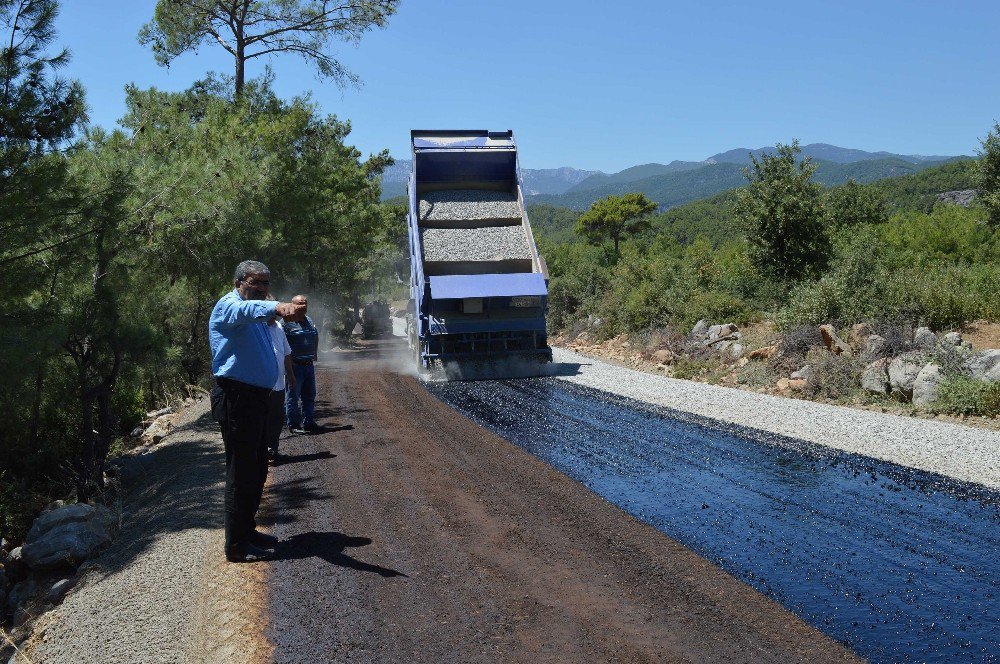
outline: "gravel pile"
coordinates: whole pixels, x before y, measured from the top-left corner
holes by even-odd
[[[576,375],[562,375],[561,379],[635,399],[718,420],[807,441],[909,467],[941,474],[960,480],[978,483],[995,489],[1000,488],[1000,437],[994,432],[938,421],[909,418],[762,394],[648,374],[613,365],[559,348],[553,348],[553,362],[580,366]]]
[[[465,229],[422,228],[421,232],[425,261],[490,261],[524,259],[530,259],[531,255],[523,227],[518,225]]]
[[[421,197],[419,204],[421,221],[449,221],[495,219],[513,219],[522,217],[516,194],[507,192],[488,190],[445,190],[430,192]]]

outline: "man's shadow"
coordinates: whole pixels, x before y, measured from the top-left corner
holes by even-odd
[[[363,562],[345,554],[344,550],[349,547],[353,548],[371,545],[372,539],[365,537],[353,537],[337,532],[319,532],[311,531],[295,535],[278,543],[275,549],[274,561],[295,560],[317,557],[331,564],[366,572],[374,572],[385,578],[400,576],[407,577],[407,575],[399,571]]]

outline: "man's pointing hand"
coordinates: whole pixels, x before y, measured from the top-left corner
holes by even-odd
[[[293,320],[302,316],[304,316],[307,308],[307,304],[302,304],[279,302],[275,308],[275,312],[280,316],[287,320]]]

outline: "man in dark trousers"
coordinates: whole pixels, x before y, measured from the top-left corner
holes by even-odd
[[[216,385],[212,392],[212,411],[222,429],[226,458],[225,507],[225,556],[231,562],[249,562],[269,559],[276,538],[256,531],[255,515],[259,507],[268,467],[266,433],[268,421],[267,403],[278,377],[279,369],[266,321],[275,316],[292,318],[304,314],[306,306],[265,300],[270,284],[270,273],[265,265],[256,261],[242,261],[235,270],[235,288],[217,302],[210,316],[209,334]]]
[[[304,314],[308,299],[303,295],[296,295],[290,301],[304,308],[301,317],[284,321],[283,326],[291,350],[292,368],[295,381],[286,391],[286,418],[291,433],[317,432],[319,428],[315,420],[315,405],[316,389],[314,364],[317,360],[318,346],[318,331],[312,320]]]

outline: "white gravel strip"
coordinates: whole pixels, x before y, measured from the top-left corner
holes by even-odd
[[[486,261],[524,259],[530,259],[531,255],[524,230],[522,226],[497,226],[493,227],[452,229],[436,228],[420,228],[425,261]]]
[[[488,190],[442,190],[428,193],[421,197],[419,204],[421,221],[449,221],[495,219],[513,219],[522,217],[516,194],[507,192]]]
[[[553,348],[553,362],[580,364],[578,375],[561,376],[562,380],[709,418],[748,427],[890,462],[1000,489],[1000,435],[994,432],[945,422],[904,417],[769,395],[653,375],[613,365],[560,348]]]

